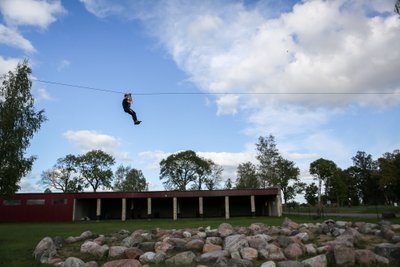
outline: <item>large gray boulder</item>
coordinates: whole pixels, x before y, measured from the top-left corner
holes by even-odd
[[[153,263],[155,262],[154,258],[155,258],[156,253],[149,251],[150,252],[146,252],[139,257],[140,262],[143,263]]]
[[[33,253],[34,258],[39,261],[43,263],[47,263],[48,260],[54,257],[57,253],[56,246],[52,238],[48,237],[45,237],[38,243]]]
[[[233,229],[232,225],[231,225],[228,223],[224,223],[220,224],[218,228],[218,232],[221,237],[226,237],[234,233],[234,229]]]
[[[174,256],[166,260],[165,262],[167,265],[178,266],[189,266],[193,263],[194,259],[197,256],[191,251],[186,251],[177,254]]]
[[[248,242],[249,246],[253,248],[258,249],[261,247],[265,247],[268,243],[268,242],[272,240],[272,237],[268,235],[264,234],[256,234],[258,235],[251,236],[247,236],[246,239]]]
[[[260,234],[262,234],[268,230],[267,226],[265,224],[261,223],[253,223],[249,226],[249,230],[255,235]]]
[[[303,264],[301,262],[292,260],[288,260],[284,261],[281,261],[277,263],[277,267],[303,267]]]
[[[349,265],[351,266],[355,264],[355,252],[354,248],[349,247],[344,245],[336,245],[333,250],[334,254],[334,257],[336,264],[341,265]]]
[[[129,237],[124,238],[121,243],[122,246],[129,247],[133,247],[138,245],[141,241],[142,240],[131,236],[127,236]]]
[[[154,252],[155,242],[141,242],[143,243],[139,243],[138,248],[142,250],[143,252],[147,252],[152,251]]]
[[[90,262],[86,262],[83,266],[84,267],[99,267],[98,263],[95,261],[88,261]]]
[[[111,246],[108,253],[109,257],[119,257],[123,255],[124,255],[124,254],[127,249],[127,247],[121,246]]]
[[[265,249],[266,249],[268,253],[268,258],[266,259],[277,261],[286,260],[286,258],[281,248],[273,244],[268,244]]]
[[[283,250],[286,257],[290,259],[295,259],[303,255],[304,254],[303,247],[298,243],[294,243],[290,244]]]
[[[74,257],[68,257],[65,261],[61,266],[64,267],[84,267],[85,263],[85,261],[84,263],[81,259]]]
[[[189,241],[185,244],[185,248],[186,250],[195,251],[203,251],[204,241],[200,239],[193,239]]]
[[[223,239],[220,237],[207,237],[205,243],[207,244],[222,245],[223,243]]]
[[[322,254],[302,261],[302,263],[304,266],[313,267],[327,267],[328,261],[327,263],[327,258],[325,254]]]
[[[253,267],[254,265],[254,263],[252,261],[244,259],[235,259],[233,258],[229,259],[225,257],[222,257],[217,260],[213,267]]]
[[[218,251],[213,251],[205,253],[202,254],[194,259],[195,261],[195,262],[204,264],[215,261],[216,260],[221,257],[228,257],[229,255],[229,253],[225,250],[216,250]]]
[[[120,260],[115,260],[107,262],[102,266],[104,267],[142,267],[141,263],[137,260],[133,259],[122,259]]]
[[[258,256],[258,251],[256,249],[249,247],[245,247],[240,250],[240,254],[242,258],[248,260],[253,261],[257,260]]]
[[[100,246],[98,243],[91,241],[87,240],[89,241],[85,241],[81,246],[80,251],[82,253],[88,253],[94,256],[99,257],[104,257],[107,253],[109,251],[109,247],[108,245],[104,245]]]
[[[162,252],[159,252],[155,254],[153,259],[155,264],[159,264],[164,262],[165,261],[167,257],[166,253]]]
[[[247,240],[245,235],[237,235],[239,234],[235,235],[227,236],[224,241],[224,249],[228,251],[230,255],[232,252],[239,251],[243,248],[245,247],[249,247],[249,244]]]
[[[276,267],[276,265],[274,261],[269,261],[262,263],[260,267]]]

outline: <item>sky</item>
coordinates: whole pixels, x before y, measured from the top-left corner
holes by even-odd
[[[32,69],[33,91],[36,110],[44,109],[47,120],[35,135],[26,154],[37,156],[31,172],[21,180],[21,192],[43,192],[45,188],[40,182],[41,173],[53,167],[57,160],[69,154],[80,155],[94,149],[101,149],[116,158],[115,170],[120,164],[141,170],[149,183],[149,190],[164,190],[159,174],[159,162],[170,154],[192,149],[200,156],[210,159],[224,168],[223,179],[236,180],[237,165],[249,161],[256,163],[256,145],[259,137],[272,134],[283,157],[294,162],[301,171],[300,179],[308,184],[314,181],[308,171],[310,163],[320,158],[332,160],[341,168],[349,167],[357,151],[363,151],[377,158],[400,147],[400,16],[393,12],[395,0],[337,0],[333,1],[311,0],[296,1],[272,0],[247,1],[221,0],[131,0],[0,0],[0,75],[12,70],[24,59],[28,59]],[[121,104],[124,92],[133,93],[133,107],[143,124],[134,125],[129,115],[123,112]],[[64,86],[59,83],[79,86]]]

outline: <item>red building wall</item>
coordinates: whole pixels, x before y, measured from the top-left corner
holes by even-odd
[[[45,222],[68,221],[72,221],[73,207],[74,196],[70,194],[63,194],[53,193],[51,194],[18,194],[11,200],[5,200],[1,199],[0,208],[0,222]]]

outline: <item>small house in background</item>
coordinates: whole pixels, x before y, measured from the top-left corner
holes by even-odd
[[[165,191],[131,192],[108,192],[58,193],[30,193],[16,194],[12,199],[0,199],[0,222],[52,222],[90,220],[123,220],[169,218],[176,220],[180,218],[204,218],[219,217],[226,218],[244,216],[282,216],[280,189],[276,187],[264,189],[230,190],[196,191]]]

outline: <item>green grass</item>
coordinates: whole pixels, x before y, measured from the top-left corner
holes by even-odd
[[[35,262],[32,256],[33,251],[38,242],[45,236],[53,237],[58,236],[65,238],[71,236],[77,236],[86,230],[90,230],[95,233],[100,234],[110,234],[118,231],[124,229],[131,231],[138,229],[153,229],[157,228],[166,229],[175,229],[196,228],[201,226],[205,227],[210,226],[216,229],[222,222],[227,222],[235,226],[248,226],[252,223],[260,222],[270,226],[275,225],[279,226],[282,224],[284,217],[279,218],[275,217],[261,217],[257,218],[234,218],[227,220],[220,218],[206,219],[202,220],[196,219],[182,219],[175,221],[168,219],[161,219],[148,221],[146,220],[139,220],[122,222],[120,221],[104,221],[98,222],[92,221],[88,222],[60,223],[30,223],[0,224],[0,266],[15,267],[42,267],[46,265]],[[328,218],[323,218],[315,220],[307,216],[288,216],[293,220],[298,223],[314,222],[312,223],[320,222]],[[342,218],[338,217],[334,220],[378,222],[378,219],[360,219]],[[396,218],[392,223],[400,223],[400,219]]]

